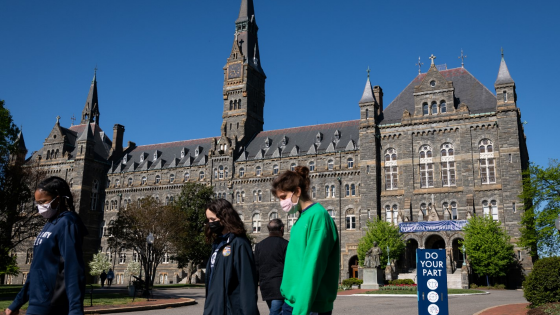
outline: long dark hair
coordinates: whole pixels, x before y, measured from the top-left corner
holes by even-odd
[[[216,215],[216,216],[224,227],[224,230],[237,236],[242,236],[246,237],[247,232],[241,219],[238,213],[233,207],[231,203],[224,199],[216,199],[207,204],[206,208]],[[208,224],[206,224],[205,229],[205,234],[207,243],[211,243],[216,239],[216,235],[210,231]]]
[[[307,201],[311,200],[309,193],[310,180],[309,175],[309,169],[304,166],[296,166],[294,171],[288,170],[285,171],[275,178],[272,185],[271,193],[275,196],[277,196],[277,190],[288,192],[295,192],[296,188],[300,188],[301,192],[300,199],[303,201]]]
[[[66,210],[75,211],[73,197],[68,184],[65,180],[59,177],[53,176],[40,182],[37,187],[37,190],[42,190],[46,192],[50,197],[54,198],[58,196],[61,198],[60,204],[63,208],[62,209]]]

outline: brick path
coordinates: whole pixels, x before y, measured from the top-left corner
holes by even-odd
[[[492,307],[477,313],[474,315],[526,315],[528,311],[527,307],[530,303],[521,303],[519,304],[511,304]]]

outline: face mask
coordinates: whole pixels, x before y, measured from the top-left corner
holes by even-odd
[[[47,204],[37,205],[39,213],[44,217],[42,218],[48,219],[52,218],[58,211],[58,207],[55,209],[52,208],[51,205],[54,200],[56,200],[57,197]]]
[[[214,221],[208,223],[210,231],[214,233],[215,234],[220,235],[222,232],[224,228],[220,223],[219,221]]]
[[[281,206],[284,212],[294,213],[298,211],[299,211],[299,196],[298,199],[295,203],[293,201],[292,203],[293,192],[292,195],[290,197],[280,201]]]

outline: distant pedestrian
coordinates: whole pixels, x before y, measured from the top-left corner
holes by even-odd
[[[102,288],[104,288],[104,284],[107,278],[107,274],[104,269],[100,275],[101,285]]]
[[[309,169],[303,166],[298,166],[292,171],[288,170],[279,175],[273,182],[271,192],[279,199],[282,209],[290,214],[300,213],[299,218],[290,230],[290,241],[287,248],[281,292],[285,300],[282,312],[283,315],[308,315],[309,313],[332,314],[333,304],[337,295],[340,266],[340,249],[337,229],[333,220],[324,207],[310,199],[309,190],[310,186]]]
[[[227,315],[236,314],[259,315],[257,304],[258,299],[257,292],[257,277],[251,244],[246,235],[247,233],[238,213],[226,199],[216,199],[207,205],[206,215],[208,222],[205,228],[206,241],[212,244],[212,254],[208,261],[206,269],[207,273],[206,280],[206,297],[203,315]]]
[[[112,269],[110,268],[107,274],[107,277],[108,287],[111,287],[112,282],[115,276],[114,277],[114,273]]]
[[[39,214],[47,220],[42,230],[34,241],[33,260],[25,284],[12,303],[4,312],[8,315],[14,315],[19,314],[19,310],[27,301],[29,303],[26,313],[36,315],[66,314],[79,315],[84,314],[83,303],[85,292],[85,270],[82,246],[84,236],[87,235],[87,230],[74,208],[72,194],[68,184],[60,177],[49,177],[38,184],[34,195]]]
[[[286,252],[288,245],[288,241],[283,238],[284,232],[284,225],[281,219],[274,219],[269,222],[267,226],[270,236],[255,245],[255,261],[259,278],[261,296],[268,306],[270,311],[270,315],[278,315],[282,314],[282,308],[284,304],[284,299],[280,291],[280,286],[282,282]]]

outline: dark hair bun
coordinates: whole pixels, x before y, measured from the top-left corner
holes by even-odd
[[[309,178],[309,174],[310,172],[308,167],[304,166],[296,166],[294,170],[297,174],[301,176],[306,180]]]

